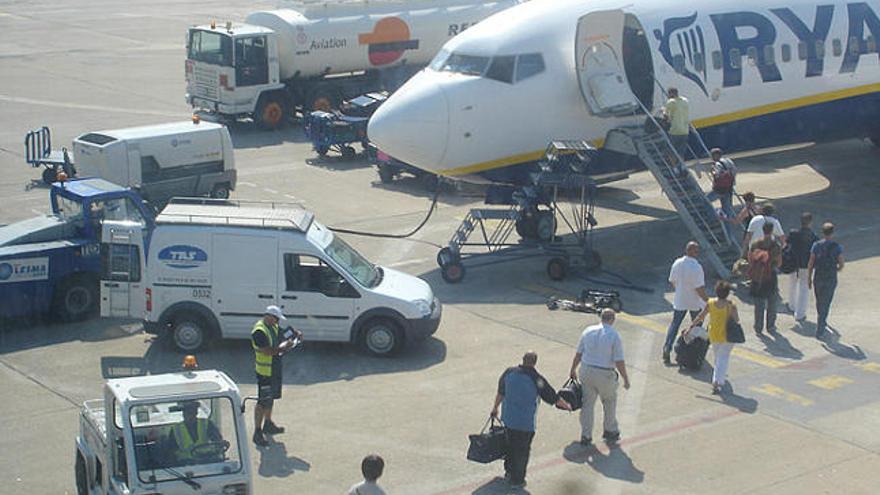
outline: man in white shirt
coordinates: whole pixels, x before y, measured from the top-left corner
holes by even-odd
[[[668,279],[674,290],[673,309],[673,318],[668,328],[663,350],[662,357],[664,364],[671,365],[670,354],[685,316],[689,311],[692,322],[702,310],[708,298],[705,289],[705,275],[702,267],[697,259],[700,252],[700,245],[694,241],[690,241],[686,246],[685,255],[675,260],[672,265]]]
[[[765,222],[770,222],[774,225],[773,232],[774,239],[778,241],[780,246],[784,246],[786,241],[786,237],[780,222],[775,216],[775,208],[770,202],[761,207],[761,214],[753,217],[748,226],[743,242],[743,253],[748,253],[753,239],[755,240],[760,239],[763,235],[763,226]]]
[[[616,407],[618,380],[618,375],[623,378],[625,389],[630,389],[630,384],[625,364],[622,343],[619,335],[613,326],[616,316],[612,309],[606,308],[601,311],[601,324],[588,327],[581,336],[571,365],[570,378],[579,379],[583,390],[583,401],[580,413],[581,435],[580,443],[588,447],[592,445],[593,418],[596,399],[601,398],[604,412],[604,439],[608,444],[619,441],[620,433],[616,415]],[[580,365],[580,375],[576,372]]]

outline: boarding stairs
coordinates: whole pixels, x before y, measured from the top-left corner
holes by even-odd
[[[638,156],[655,177],[664,192],[675,207],[688,229],[701,246],[705,257],[720,277],[729,279],[733,264],[741,255],[740,246],[735,240],[729,237],[724,225],[697,180],[689,170],[665,133],[659,130],[654,132],[646,131],[644,127],[625,127],[618,130],[629,136],[635,146]]]
[[[516,222],[519,217],[518,207],[513,205],[510,209],[472,208],[452,236],[448,245],[456,252],[460,252],[462,246],[466,246],[472,234],[479,228],[483,241],[480,245],[485,245],[491,253],[503,247],[515,229]],[[497,225],[487,228],[486,221],[497,221]]]

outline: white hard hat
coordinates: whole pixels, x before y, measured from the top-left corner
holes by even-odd
[[[282,311],[278,306],[274,305],[266,306],[265,313],[266,315],[270,315],[276,317],[280,321],[286,321],[286,317],[284,315]]]

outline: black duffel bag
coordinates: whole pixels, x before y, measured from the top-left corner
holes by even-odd
[[[581,384],[576,380],[569,378],[558,392],[559,397],[561,398],[570,405],[572,411],[576,411],[582,407],[583,397],[583,390]]]
[[[470,444],[467,453],[467,459],[473,461],[481,463],[490,463],[504,457],[506,452],[506,447],[505,428],[502,422],[497,418],[490,416],[480,433],[469,435]]]

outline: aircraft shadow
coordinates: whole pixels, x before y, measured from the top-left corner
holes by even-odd
[[[250,149],[278,145],[289,142],[296,143],[304,143],[309,142],[303,131],[302,126],[297,123],[289,122],[285,127],[275,130],[265,130],[261,129],[251,122],[233,122],[228,126],[234,149]]]
[[[12,320],[0,320],[0,354],[12,353],[23,350],[54,345],[72,341],[97,342],[127,337],[140,331],[141,325],[135,322],[121,324],[116,320],[94,318],[80,322],[68,323],[56,321],[47,316],[35,315],[29,317],[19,318]]]
[[[364,376],[423,370],[444,362],[446,355],[446,344],[434,337],[421,342],[412,344],[393,357],[383,358],[370,356],[347,344],[308,342],[284,358],[283,376],[285,384],[307,385],[321,383],[352,380]],[[101,359],[102,373],[105,378],[172,372],[179,371],[185,353],[170,348],[163,342],[154,339],[143,357],[110,356]],[[248,340],[223,340],[197,353],[200,368],[223,370],[238,384],[252,384],[256,382],[253,366],[254,353]]]

